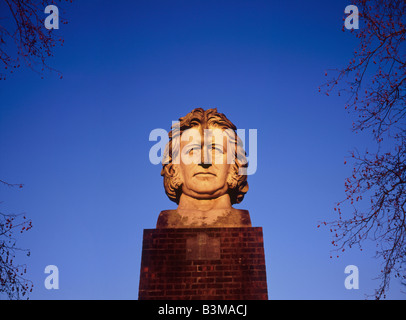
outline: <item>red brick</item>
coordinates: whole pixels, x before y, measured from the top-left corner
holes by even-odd
[[[264,254],[262,228],[221,228],[145,229],[144,233],[142,257],[139,290],[139,299],[191,299],[195,300],[202,299],[222,300],[227,299],[247,299],[264,300],[268,299],[267,292],[265,258]],[[196,236],[217,241],[217,245],[209,250],[219,250],[217,255],[205,255],[196,251],[192,258],[197,260],[186,260],[187,238],[196,238]],[[194,244],[189,250],[206,250],[203,243],[198,245]],[[216,260],[198,260],[202,259],[216,258]],[[198,235],[202,233],[206,235]]]

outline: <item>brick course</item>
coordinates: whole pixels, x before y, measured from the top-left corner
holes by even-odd
[[[139,300],[155,300],[159,299],[172,300],[268,300],[262,227],[245,227],[243,228],[204,228],[148,229],[144,230],[139,292]]]

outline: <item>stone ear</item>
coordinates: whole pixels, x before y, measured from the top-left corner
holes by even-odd
[[[231,189],[235,189],[237,185],[236,173],[235,170],[234,166],[230,166],[226,182],[228,185],[230,190]]]
[[[183,183],[183,177],[182,173],[178,164],[172,164],[172,169],[171,167],[172,172],[172,176],[173,184],[174,189],[177,189],[181,187]]]

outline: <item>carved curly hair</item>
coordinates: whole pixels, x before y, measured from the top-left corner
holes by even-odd
[[[182,193],[182,182],[172,160],[179,156],[180,142],[180,136],[184,131],[193,127],[201,126],[205,129],[211,127],[218,128],[224,130],[228,133],[232,132],[233,134],[228,134],[229,142],[235,146],[234,151],[234,159],[227,182],[229,187],[228,192],[230,196],[231,204],[239,203],[243,200],[244,196],[248,189],[247,174],[239,174],[243,171],[239,168],[247,168],[248,164],[246,158],[246,153],[243,147],[243,143],[236,133],[236,127],[224,114],[217,112],[216,108],[205,110],[201,108],[196,108],[185,116],[180,118],[178,123],[172,125],[172,130],[168,133],[169,141],[166,146],[162,161],[162,169],[161,174],[164,178],[164,185],[165,191],[170,200],[178,204]]]

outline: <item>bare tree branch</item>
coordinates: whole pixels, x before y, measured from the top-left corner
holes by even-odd
[[[377,152],[361,154],[356,150],[351,153],[353,164],[353,175],[345,180],[346,199],[337,203],[334,209],[338,214],[338,219],[324,224],[329,226],[334,238],[332,244],[338,252],[354,246],[362,247],[363,243],[368,240],[375,242],[377,248],[376,257],[383,260],[380,276],[381,282],[375,293],[375,299],[384,298],[389,286],[391,276],[401,277],[401,265],[406,256],[406,224],[405,220],[406,188],[406,46],[406,2],[402,0],[357,0],[353,3],[358,6],[361,20],[365,24],[358,30],[352,29],[359,41],[359,45],[349,63],[345,68],[333,71],[336,75],[322,86],[327,95],[337,90],[339,95],[343,92],[348,93],[349,99],[345,107],[350,113],[357,117],[353,124],[354,133],[366,130],[371,132],[377,144]],[[343,206],[348,204],[347,208],[352,208],[352,215],[343,214]]]
[[[6,10],[8,8],[8,16],[3,17],[0,21],[0,70],[0,79],[6,79],[7,75],[12,73],[22,65],[26,65],[35,72],[42,75],[46,70],[56,72],[62,77],[61,72],[48,65],[47,60],[53,56],[54,49],[57,44],[63,45],[64,41],[54,30],[49,30],[45,28],[44,23],[46,16],[44,12],[45,7],[52,4],[65,2],[73,0],[1,0],[0,1],[4,1]],[[67,20],[61,17],[61,24],[67,24]]]

